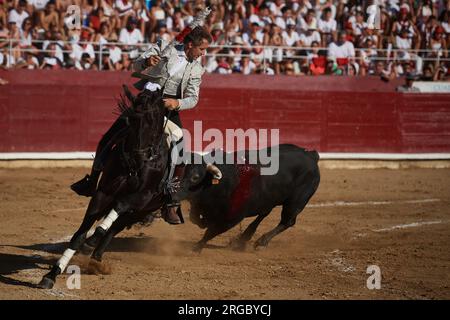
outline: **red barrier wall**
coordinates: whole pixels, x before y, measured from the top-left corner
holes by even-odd
[[[223,131],[227,128],[280,128],[280,142],[288,142],[325,152],[358,152],[405,153],[450,152],[450,94],[403,94],[395,92],[395,87],[402,82],[385,83],[376,78],[311,77],[215,75],[206,75],[203,80],[200,103],[194,110],[186,111],[181,114],[184,126],[192,132],[193,120],[203,120],[203,129],[217,128]],[[115,101],[121,91],[121,83],[131,85],[134,81],[127,72],[82,72],[71,70],[50,71],[42,70],[33,71],[19,70],[10,72],[0,71],[0,77],[9,80],[10,84],[0,87],[0,152],[94,151],[98,140],[114,119]]]

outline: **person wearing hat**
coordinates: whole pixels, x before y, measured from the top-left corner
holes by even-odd
[[[405,84],[401,86],[397,87],[397,91],[400,92],[421,92],[419,91],[421,90],[416,87],[414,87],[414,80],[415,82],[418,78],[418,77],[415,73],[409,72],[411,73],[407,73],[405,77]]]

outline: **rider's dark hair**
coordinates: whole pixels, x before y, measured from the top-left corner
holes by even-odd
[[[184,41],[184,45],[190,42],[192,42],[194,46],[200,46],[202,43],[203,39],[207,40],[209,44],[210,43],[212,42],[212,38],[210,34],[207,30],[200,26],[199,26],[195,28],[185,37]]]

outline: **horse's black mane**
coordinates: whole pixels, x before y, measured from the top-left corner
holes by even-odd
[[[117,110],[116,114],[126,116],[132,115],[134,114],[149,111],[147,110],[138,110],[139,107],[146,106],[148,105],[148,100],[154,103],[151,104],[156,104],[158,99],[161,99],[161,95],[159,91],[151,92],[147,90],[140,93],[136,96],[133,95],[126,85],[123,85],[123,92],[117,100]]]

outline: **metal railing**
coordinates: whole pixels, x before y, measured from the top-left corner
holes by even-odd
[[[72,45],[76,44],[80,45],[89,44],[93,46],[94,55],[98,56],[97,62],[99,71],[103,69],[103,56],[109,46],[114,45],[120,48],[132,48],[126,52],[137,51],[137,55],[143,52],[151,45],[147,43],[140,43],[129,45],[119,42],[110,42],[106,43],[94,42],[51,40],[31,40],[33,48],[23,47],[20,44],[23,40],[11,39],[0,39],[0,53],[4,53],[6,47],[8,55],[13,56],[14,52],[20,55],[25,52],[29,52],[43,54],[55,52],[57,50],[43,49],[37,49],[47,42],[47,49],[50,44],[57,44],[59,47],[58,52],[69,55],[73,53]],[[255,46],[245,45],[225,45],[211,44],[205,58],[230,57],[252,57],[252,54],[242,54],[242,51],[252,51],[256,49],[261,49],[264,72],[267,70],[267,65],[274,59],[279,60],[279,56],[274,58],[274,51],[278,52],[281,50],[281,56],[282,60],[291,59],[306,59],[310,58],[307,52],[327,52],[329,48],[321,47],[301,47],[279,46],[267,46],[259,45]],[[412,57],[411,60],[419,58],[423,61],[431,61],[436,63],[445,62],[450,62],[448,55],[448,51],[444,49],[435,50],[429,49],[389,49],[367,48],[355,48],[356,55],[353,59],[357,61],[362,59],[361,52],[368,50],[376,51],[377,55],[369,55],[368,58],[372,61],[400,61],[405,60],[397,56],[406,52]],[[230,49],[230,53],[218,53],[223,49]],[[216,53],[210,53],[214,49],[221,49]],[[286,54],[287,52],[294,53],[292,54]],[[430,56],[430,53],[437,56]],[[5,66],[10,68],[15,66]],[[3,45],[5,42],[7,46]]]

